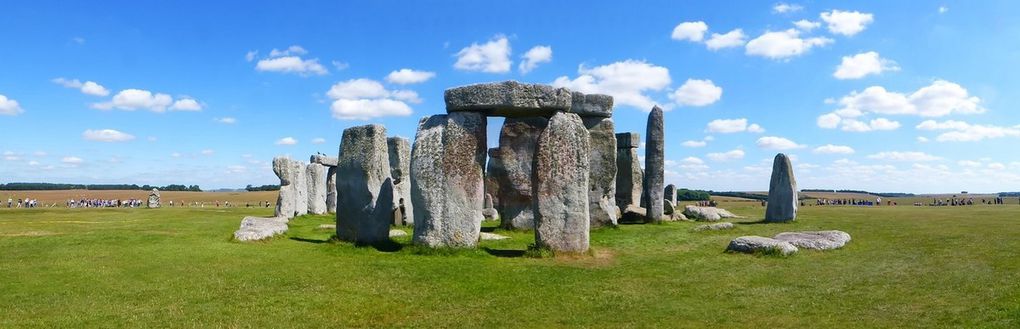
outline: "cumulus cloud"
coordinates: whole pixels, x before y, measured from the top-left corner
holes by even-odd
[[[822,146],[816,147],[812,152],[819,154],[852,154],[856,152],[852,147],[840,145],[827,144]]]
[[[897,71],[900,69],[895,62],[887,59],[881,58],[877,52],[871,51],[849,56],[844,56],[841,63],[833,74],[836,79],[859,79],[872,74],[876,75],[886,71]]]
[[[821,23],[804,19],[793,22],[793,23],[796,28],[806,32],[809,32],[821,26]]]
[[[102,142],[124,142],[134,140],[135,136],[117,130],[109,129],[102,129],[100,130],[87,130],[83,132],[82,137],[86,140]]]
[[[390,72],[385,79],[388,82],[396,84],[415,84],[424,82],[436,76],[435,72],[421,71],[404,68],[399,70]]]
[[[701,21],[697,21],[693,22],[684,22],[677,25],[673,30],[671,36],[672,40],[686,40],[695,42],[699,42],[703,40],[704,36],[708,29],[707,24]]]
[[[788,13],[797,12],[803,9],[802,5],[783,3],[777,3],[772,8],[774,13]]]
[[[101,85],[93,81],[88,81],[82,82],[77,79],[67,79],[59,76],[51,81],[67,88],[77,89],[84,94],[103,97],[109,95],[110,91]]]
[[[718,162],[722,162],[741,159],[745,156],[745,152],[739,149],[735,149],[730,151],[718,153],[710,153],[706,155],[709,159]]]
[[[682,146],[687,147],[694,148],[699,147],[703,147],[707,145],[707,141],[701,140],[688,140],[681,143]]]
[[[982,113],[987,110],[980,105],[981,100],[977,97],[969,95],[968,91],[960,85],[942,80],[936,80],[931,85],[923,87],[908,95],[903,93],[891,92],[880,86],[869,87],[860,92],[854,91],[850,94],[841,98],[838,103],[841,107],[833,112],[820,116],[817,121],[819,127],[833,129],[840,125],[847,131],[889,130],[898,128],[899,124],[894,121],[882,118],[872,120],[870,124],[862,122],[859,118],[870,114],[885,115],[914,115],[924,117],[940,117],[952,114],[971,114]]]
[[[374,80],[366,79],[354,79],[334,84],[326,95],[334,100],[331,106],[332,116],[337,119],[344,120],[369,120],[375,118],[390,116],[407,116],[413,113],[411,107],[405,102],[417,103],[421,102],[416,92],[408,90],[398,90],[392,91],[388,90],[380,83]]]
[[[687,157],[679,162],[679,167],[684,170],[689,171],[703,171],[709,169],[709,168],[702,159],[695,157]]]
[[[775,150],[787,150],[798,149],[806,146],[798,144],[790,139],[774,136],[766,136],[759,138],[756,142],[757,146],[764,149]]]
[[[518,67],[521,74],[525,74],[536,68],[539,64],[551,62],[552,58],[552,49],[548,46],[535,46],[528,51],[522,56],[522,60]]]
[[[295,138],[291,137],[285,137],[280,139],[275,142],[276,145],[296,145],[298,142]]]
[[[760,56],[775,60],[785,60],[805,54],[814,47],[824,46],[833,42],[832,39],[822,37],[802,38],[800,35],[801,31],[796,29],[790,29],[783,31],[767,31],[760,36],[748,42],[745,47],[745,53],[748,55]]]
[[[747,132],[754,133],[761,133],[766,132],[764,128],[757,124],[751,124],[747,126]]]
[[[693,106],[697,107],[710,105],[720,99],[723,91],[721,87],[716,86],[711,80],[687,79],[683,85],[675,90],[671,97],[678,105],[685,106]]]
[[[201,111],[203,107],[199,102],[193,99],[189,98],[183,98],[177,100],[171,105],[170,109],[180,111]]]
[[[147,90],[135,89],[125,89],[116,94],[110,102],[96,103],[92,104],[92,108],[103,110],[119,109],[121,110],[132,111],[140,109],[146,109],[155,112],[163,112],[174,103],[171,96],[163,93],[154,93]]]
[[[716,133],[734,133],[743,132],[760,133],[765,131],[759,124],[748,124],[748,120],[745,118],[740,118],[738,119],[718,119],[711,121],[707,124],[706,131]]]
[[[934,138],[940,142],[970,142],[1007,137],[1020,137],[1020,125],[1009,127],[991,125],[971,124],[963,121],[949,120],[943,122],[939,122],[932,120],[926,120],[914,127],[919,130],[934,131],[947,131]]]
[[[738,28],[724,34],[713,33],[709,39],[705,43],[707,48],[714,51],[719,49],[743,46],[746,42],[746,36],[741,29]]]
[[[578,70],[579,76],[572,80],[565,76],[558,77],[552,84],[557,87],[565,87],[585,93],[599,93],[614,96],[614,102],[619,105],[626,105],[649,111],[656,103],[645,92],[654,91],[661,91],[670,85],[671,79],[667,68],[647,63],[643,61],[628,60],[587,69],[582,63]]]
[[[457,60],[454,65],[454,68],[459,70],[492,73],[504,73],[509,72],[512,62],[510,58],[511,50],[508,39],[504,36],[498,36],[483,44],[474,43],[471,45],[462,49],[456,54]]]
[[[825,22],[829,31],[834,34],[838,34],[846,36],[852,36],[864,30],[866,26],[873,22],[873,15],[869,13],[863,13],[856,11],[851,11],[834,10],[827,12],[822,12],[820,15],[821,20]]]
[[[10,99],[4,95],[0,94],[0,115],[7,115],[12,116],[17,115],[24,112],[24,111],[16,100]]]
[[[213,120],[216,121],[216,122],[226,124],[234,124],[237,122],[236,118],[230,117],[223,117],[221,118],[217,118]]]
[[[268,57],[258,60],[255,67],[257,71],[299,74],[303,76],[318,75],[323,75],[328,74],[328,70],[319,62],[318,58],[307,59],[300,57],[307,54],[306,50],[299,46],[295,45],[283,50],[272,49]],[[245,56],[249,61],[253,60],[257,53],[250,52]]]
[[[911,162],[924,162],[940,160],[942,158],[922,152],[913,151],[909,152],[890,151],[888,152],[881,152],[869,155],[868,158],[877,160]]]

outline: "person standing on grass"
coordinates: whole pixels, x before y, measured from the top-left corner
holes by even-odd
[[[12,198],[9,197],[7,201],[7,205],[9,209],[10,208],[12,207],[12,202],[13,202]]]

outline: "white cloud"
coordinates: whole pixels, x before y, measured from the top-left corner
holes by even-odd
[[[119,131],[111,129],[91,130],[91,129],[83,132],[82,136],[85,140],[104,142],[122,142],[134,140],[135,136]]]
[[[74,156],[68,156],[61,159],[61,162],[65,164],[72,165],[77,165],[81,164],[85,161],[84,160],[78,157]]]
[[[225,124],[234,124],[237,122],[236,118],[230,117],[221,117],[223,118],[218,118],[214,119],[214,121]]]
[[[940,160],[941,158],[921,152],[904,152],[893,151],[889,152],[881,152],[867,156],[868,158],[878,160],[893,161],[916,162],[924,162]]]
[[[0,94],[0,115],[8,115],[12,116],[17,115],[24,112],[24,111],[16,100],[7,98],[5,95]]]
[[[682,106],[693,106],[697,107],[710,105],[720,99],[723,91],[721,87],[716,86],[711,80],[688,79],[681,87],[677,88],[671,96],[672,99]]]
[[[526,74],[536,68],[539,64],[551,62],[552,58],[552,49],[548,46],[535,46],[524,54],[522,57],[523,59],[519,65],[519,70],[522,74]]]
[[[782,3],[778,3],[773,6],[773,12],[778,13],[790,13],[799,11],[803,9],[802,5],[792,4]]]
[[[709,168],[702,159],[695,157],[687,157],[679,162],[679,167],[686,171],[703,171],[709,169]]]
[[[643,61],[628,60],[587,69],[583,64],[578,67],[579,76],[572,80],[565,76],[558,77],[552,84],[557,87],[565,87],[585,93],[599,93],[614,96],[614,102],[619,105],[627,105],[648,111],[657,103],[644,93],[650,91],[661,91],[670,85],[671,79],[667,68],[647,63]]]
[[[916,138],[917,142],[921,143],[925,143],[929,142],[929,139],[927,137],[921,136],[919,136]]]
[[[735,149],[730,151],[718,153],[710,153],[706,156],[711,160],[719,162],[724,162],[726,161],[742,159],[745,155],[744,151],[739,149]]]
[[[812,151],[818,154],[851,154],[855,153],[855,150],[849,146],[835,145],[831,144],[827,144],[822,146],[817,147]]]
[[[885,71],[897,71],[900,69],[895,62],[887,59],[881,58],[877,52],[871,51],[849,56],[844,56],[841,63],[833,74],[836,79],[859,79],[871,74],[880,74]]]
[[[756,142],[757,146],[764,149],[775,150],[788,150],[797,149],[805,147],[804,145],[800,145],[793,141],[782,137],[772,136],[766,136],[759,138]]]
[[[939,6],[938,11],[939,14],[943,14],[947,12],[948,12],[949,8],[948,7],[943,5],[944,6]]]
[[[682,146],[687,147],[694,148],[699,147],[703,147],[707,145],[707,141],[702,140],[698,141],[693,140],[689,140],[681,143]]]
[[[837,127],[842,119],[840,116],[834,113],[828,113],[818,117],[816,122],[819,127],[829,129],[833,129]]]
[[[966,167],[970,167],[974,168],[981,167],[982,163],[977,161],[969,160],[962,160],[957,162],[959,166]]]
[[[257,49],[252,51],[248,51],[245,56],[246,61],[248,62],[252,62],[256,57],[258,53]]]
[[[757,124],[751,124],[747,126],[747,132],[754,133],[764,133],[765,129],[759,125]]]
[[[146,109],[155,112],[163,112],[174,103],[170,95],[159,93],[154,94],[148,90],[132,89],[125,89],[116,94],[110,102],[98,103],[93,103],[92,108],[103,110],[118,109],[130,111],[141,109]]]
[[[994,170],[1005,170],[1006,168],[1006,166],[1004,164],[996,162],[997,163],[992,163],[988,164],[987,168]]]
[[[931,85],[921,88],[909,95],[895,92],[890,92],[879,86],[868,87],[862,92],[855,91],[839,100],[840,108],[831,113],[820,116],[817,122],[819,127],[831,129],[842,123],[843,130],[852,131],[888,130],[899,128],[899,123],[883,118],[872,120],[869,126],[856,118],[869,114],[890,115],[915,115],[925,117],[938,117],[954,114],[969,114],[982,113],[987,110],[980,106],[981,100],[977,97],[969,95],[968,91],[958,84],[942,80],[936,80]]]
[[[492,73],[502,73],[509,72],[512,62],[510,58],[511,49],[508,39],[504,36],[497,36],[488,42],[483,44],[474,43],[471,45],[462,49],[456,54],[457,60],[454,65],[454,68],[459,70]]]
[[[270,53],[270,57],[278,57],[296,55],[298,56],[307,54],[309,52],[302,47],[298,45],[293,45],[284,50],[272,49]]]
[[[897,129],[901,126],[899,122],[894,121],[883,118],[878,118],[870,121],[869,125],[872,130],[893,130]]]
[[[938,122],[933,120],[926,120],[914,127],[919,130],[936,131],[947,131],[937,136],[935,141],[944,142],[968,142],[1007,137],[1020,137],[1020,126],[1005,127],[1001,126],[972,124],[961,121],[950,120],[942,122]]]
[[[714,51],[719,49],[743,46],[746,42],[746,36],[741,29],[738,28],[724,34],[713,33],[709,39],[705,43],[707,48]]]
[[[315,138],[310,142],[313,144],[323,144],[327,141],[323,138]]]
[[[833,42],[832,39],[822,37],[804,38],[800,38],[800,31],[796,29],[789,29],[784,31],[768,31],[747,43],[745,49],[746,55],[751,55],[760,56],[776,60],[784,60],[804,54],[814,47],[824,46]]]
[[[305,76],[312,75],[324,75],[329,72],[324,66],[318,63],[318,59],[303,59],[298,56],[286,56],[282,57],[268,58],[259,60],[256,65],[256,70],[268,72],[294,73]]]
[[[707,132],[722,133],[735,133],[742,132],[761,133],[765,131],[759,124],[748,124],[747,118],[740,118],[738,119],[718,119],[711,121],[707,124],[706,130]]]
[[[291,137],[285,137],[280,139],[275,142],[276,145],[296,145],[298,142],[295,138]]]
[[[331,105],[332,117],[343,120],[369,120],[373,118],[392,116],[408,116],[414,112],[406,102],[418,103],[421,101],[416,92],[408,90],[401,90],[389,91],[379,82],[368,79],[353,79],[335,84],[327,91],[327,96],[334,100]]]
[[[59,76],[51,81],[67,88],[77,89],[84,94],[96,96],[105,96],[109,95],[110,91],[101,85],[93,81],[85,81],[84,83],[77,79],[67,79]]]
[[[350,67],[350,63],[344,62],[334,60],[330,62],[338,71],[342,71],[345,70]]]
[[[799,29],[806,32],[810,32],[816,28],[820,27],[821,23],[804,19],[793,22],[794,26]]]
[[[388,82],[398,84],[415,84],[424,82],[436,76],[435,72],[421,71],[404,68],[399,70],[390,72],[385,79]]]
[[[833,10],[829,12],[822,12],[819,17],[827,24],[828,30],[832,33],[847,36],[852,36],[864,30],[869,23],[873,22],[873,15],[869,13],[863,13],[856,11],[851,11]]]
[[[193,99],[189,98],[183,98],[175,101],[170,108],[171,110],[184,111],[201,111],[203,107],[199,102]]]
[[[674,40],[687,40],[695,42],[699,42],[703,40],[705,32],[707,32],[708,28],[707,24],[701,21],[697,21],[695,22],[684,22],[679,24],[673,29],[671,37]]]
[[[178,158],[182,156],[182,154],[177,152],[173,152],[175,153],[171,153],[171,157]]]

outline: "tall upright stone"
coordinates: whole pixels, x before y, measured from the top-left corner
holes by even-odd
[[[638,206],[642,195],[643,185],[643,171],[637,151],[640,145],[640,133],[628,132],[616,134],[617,146],[617,155],[616,198],[617,206],[621,209],[625,209],[631,205]]]
[[[498,148],[491,148],[487,150],[488,158],[484,175],[484,189],[486,194],[490,196],[492,202],[491,209],[500,209],[499,195],[500,191],[500,182],[505,181],[506,180],[502,162],[500,157]]]
[[[400,210],[401,218],[395,218],[394,224],[399,225],[409,225],[413,223],[413,205],[411,201],[410,174],[410,158],[411,148],[409,139],[399,137],[392,137],[387,139],[390,169],[394,187],[394,206]]]
[[[539,138],[539,144],[535,158],[534,183],[535,235],[536,245],[557,252],[580,253],[588,250],[590,222],[589,209],[590,141],[587,130],[579,116],[572,113],[557,113],[551,119]]]
[[[338,158],[318,154],[310,156],[310,163],[314,163],[322,165],[326,168],[326,195],[325,200],[327,212],[332,213],[336,213],[336,203],[337,199],[336,192],[336,169]]]
[[[308,213],[320,215],[327,213],[326,200],[326,167],[320,164],[314,163],[309,163],[306,167],[307,195]]]
[[[280,180],[280,186],[274,217],[287,218],[291,218],[295,216],[296,210],[296,200],[298,196],[296,190],[295,177],[300,173],[293,170],[292,160],[286,157],[274,157],[272,167],[274,172]]]
[[[664,200],[671,202],[675,206],[678,200],[678,192],[676,186],[672,184],[668,184],[664,189]]]
[[[373,244],[389,240],[389,229],[393,216],[393,192],[386,137],[386,129],[380,125],[365,125],[346,129],[343,133],[338,160],[337,171],[338,207],[336,228],[338,237],[342,240],[363,244]]]
[[[765,222],[786,222],[795,221],[798,204],[798,192],[792,166],[789,158],[784,153],[778,153],[774,160],[767,203],[765,218]]]
[[[538,117],[506,118],[500,132],[499,151],[503,171],[501,176],[504,180],[499,182],[500,190],[498,196],[500,209],[498,208],[501,218],[501,226],[507,229],[529,230],[534,228],[533,190],[532,185],[534,159],[538,144],[539,137],[548,124],[549,119]]]
[[[664,211],[663,203],[664,181],[664,134],[663,111],[656,105],[649,114],[647,125],[645,151],[645,168],[643,188],[642,203],[647,205],[646,221],[657,223],[661,222]]]
[[[617,224],[619,209],[616,203],[617,147],[614,122],[611,118],[613,103],[612,96],[594,94],[586,95],[575,91],[572,95],[572,107],[570,112],[578,114],[589,133],[590,139],[590,146],[589,209],[592,227],[613,226]]]
[[[484,196],[483,171],[486,152],[486,117],[477,112],[455,112],[444,115],[436,115],[424,118],[420,121],[411,154],[411,198],[415,208],[413,243],[431,247],[474,247],[477,243],[481,227]]]
[[[297,216],[306,215],[309,209],[308,196],[308,183],[306,171],[306,166],[303,162],[295,160],[290,160],[291,172],[293,173],[292,182],[294,186],[295,198],[294,215]]]

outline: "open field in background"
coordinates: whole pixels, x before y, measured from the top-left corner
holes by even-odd
[[[513,237],[503,241],[483,241],[477,251],[421,253],[409,246],[410,237],[397,238],[402,248],[383,250],[329,241],[333,232],[316,229],[319,224],[334,222],[332,216],[307,216],[294,219],[288,235],[259,243],[235,243],[229,239],[243,215],[271,215],[272,209],[218,208],[130,209],[0,209],[0,327],[462,327],[679,327],[702,328],[766,327],[901,327],[1020,328],[1020,206],[944,207],[804,207],[793,224],[753,224],[765,211],[756,203],[723,201],[722,206],[746,217],[732,232],[690,232],[699,223],[681,222],[658,225],[629,225],[592,232],[593,255],[579,258],[521,258],[534,236],[530,233],[495,231]],[[772,235],[781,231],[833,229],[848,231],[854,238],[844,249],[827,252],[804,251],[787,258],[723,253],[728,240],[740,235]]]
[[[38,199],[41,207],[44,203],[47,207],[55,203],[59,207],[63,207],[68,199],[78,199],[82,198],[95,199],[136,199],[147,200],[150,191],[132,190],[49,190],[47,191],[0,191],[0,200],[5,208],[7,198],[13,198],[15,201],[20,198]],[[268,201],[275,204],[278,195],[278,191],[236,192],[194,192],[172,191],[160,191],[162,202],[167,203],[172,199],[177,206],[182,201],[186,203],[199,202],[205,202],[207,207],[212,203],[228,201],[234,206],[243,206],[247,202],[256,205],[260,202]]]

